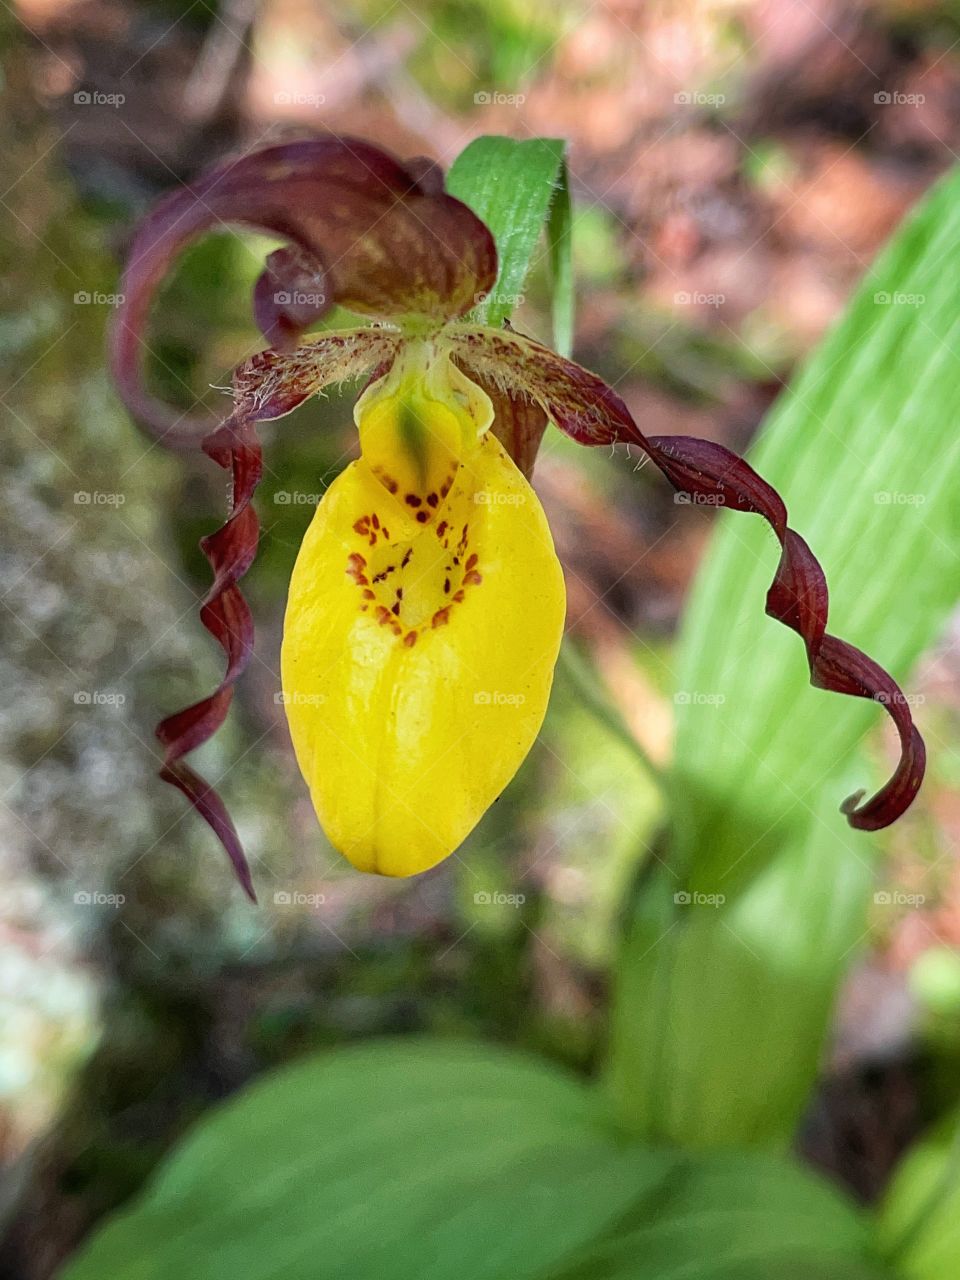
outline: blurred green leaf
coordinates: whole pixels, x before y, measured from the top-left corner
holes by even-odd
[[[62,1280],[234,1280],[315,1280],[319,1273],[351,1280],[518,1280],[522,1277],[635,1277],[652,1280],[681,1274],[693,1280],[791,1275],[838,1280],[866,1280],[867,1233],[858,1212],[819,1179],[790,1163],[741,1154],[686,1159],[625,1144],[601,1125],[592,1094],[552,1068],[518,1056],[463,1043],[409,1040],[342,1050],[286,1068],[204,1119],[164,1168],[140,1204],[108,1225],[63,1274]]]
[[[469,206],[490,228],[497,244],[499,269],[497,281],[484,300],[479,300],[471,315],[480,323],[496,327],[509,317],[517,304],[541,234],[548,228],[551,267],[554,280],[554,314],[559,340],[568,340],[571,331],[572,283],[570,261],[570,214],[565,162],[565,143],[558,139],[535,138],[521,141],[499,136],[485,136],[474,140],[455,160],[447,176],[446,189]]]
[[[879,1211],[878,1236],[882,1250],[907,1280],[954,1280],[960,1273],[960,1116],[953,1116],[909,1152],[897,1170]]]
[[[699,1280],[871,1280],[879,1280],[880,1272],[868,1264],[867,1227],[858,1215],[836,1192],[796,1165],[767,1158],[740,1154],[722,1154],[688,1162],[655,1197],[644,1200],[619,1219],[614,1230],[585,1249],[574,1259],[549,1272],[549,1280]]]
[[[837,985],[863,937],[877,838],[850,830],[837,807],[846,794],[869,781],[867,763],[856,755],[863,736],[885,719],[874,704],[810,689],[803,650],[797,638],[762,613],[778,550],[763,522],[723,514],[687,612],[676,680],[681,693],[673,785],[674,841],[668,869],[653,876],[626,946],[615,1013],[610,1083],[623,1116],[640,1132],[694,1145],[786,1143],[812,1087]],[[954,417],[960,398],[960,268],[951,249],[960,231],[960,172],[939,183],[897,233],[835,329],[773,412],[749,460],[784,494],[795,526],[822,559],[831,587],[830,630],[862,647],[901,677],[939,633],[960,592],[960,514],[955,479],[960,448]],[[715,909],[695,907],[697,893],[726,899]],[[672,901],[675,893],[691,894],[692,905]]]
[[[316,1280],[318,1275],[374,1280],[509,1280],[538,1273],[602,1230],[661,1179],[673,1163],[671,1157],[624,1146],[599,1126],[593,1097],[574,1081],[536,1061],[467,1044],[409,1040],[350,1049],[301,1062],[262,1081],[202,1121],[161,1172],[140,1204],[108,1225],[63,1274],[63,1280],[281,1280]]]

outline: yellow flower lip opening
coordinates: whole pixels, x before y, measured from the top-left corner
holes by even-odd
[[[362,460],[399,507],[398,523],[430,524],[443,507],[462,461],[474,451],[493,420],[493,408],[488,396],[453,365],[448,355],[428,338],[406,343],[387,374],[364,391],[353,412],[360,436]]]
[[[322,825],[334,846],[361,869],[400,877],[425,870],[453,852],[511,779],[536,737],[544,716],[565,615],[563,581],[545,517],[535,493],[493,434],[491,400],[453,365],[444,351],[425,341],[411,344],[387,375],[365,391],[355,410],[363,454],[329,488],[308,530],[291,581],[281,654],[285,704],[295,750]]]

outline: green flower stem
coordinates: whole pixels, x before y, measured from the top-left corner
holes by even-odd
[[[607,729],[618,740],[625,745],[651,778],[662,791],[665,787],[664,774],[632,732],[623,717],[602,688],[596,674],[588,660],[581,654],[571,641],[565,639],[561,646],[557,667],[582,703]]]

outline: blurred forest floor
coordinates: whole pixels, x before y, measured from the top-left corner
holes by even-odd
[[[0,343],[7,422],[3,455],[3,621],[0,852],[0,1221],[0,1276],[44,1280],[97,1217],[132,1193],[171,1143],[205,1107],[265,1068],[316,1047],[387,1032],[473,1033],[537,1049],[588,1071],[603,1043],[607,974],[632,883],[663,818],[656,793],[633,759],[560,679],[543,734],[521,774],[455,860],[415,882],[382,882],[351,873],[323,842],[294,766],[276,693],[280,626],[289,569],[317,496],[354,447],[349,400],[316,402],[268,433],[261,556],[248,580],[258,626],[258,655],[220,742],[204,751],[254,856],[262,908],[247,906],[207,832],[155,778],[154,721],[215,682],[218,660],[195,618],[207,571],[195,543],[223,514],[224,478],[205,459],[164,457],[128,424],[102,370],[103,331],[132,224],[153,198],[227,153],[321,128],[367,137],[402,156],[432,154],[446,163],[481,132],[570,139],[579,305],[576,356],[615,384],[646,431],[703,435],[742,450],[798,361],[815,345],[894,226],[960,152],[960,24],[948,6],[924,0],[524,5],[520,0],[322,3],[276,0],[207,3],[23,0],[1,26],[4,78]],[[950,1038],[959,1000],[958,778],[935,760],[921,825],[884,837],[887,879],[922,897],[919,906],[879,908],[868,953],[842,1001],[834,1056],[803,1141],[809,1155],[870,1198],[922,1118],[916,1028]],[[639,741],[661,763],[671,752],[670,652],[684,599],[710,527],[709,515],[679,507],[647,471],[624,475],[550,434],[536,476],[567,572],[570,631],[589,652]],[[219,407],[232,365],[258,345],[247,302],[261,247],[221,235],[192,250],[161,304],[155,330],[156,382],[171,400]],[[913,684],[947,738],[960,732],[960,663],[955,634],[927,659]],[[546,277],[536,270],[517,327],[548,338]]]

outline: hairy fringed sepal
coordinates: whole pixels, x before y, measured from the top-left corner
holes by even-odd
[[[900,738],[900,759],[893,776],[877,794],[863,802],[863,791],[848,798],[841,807],[852,828],[875,831],[891,824],[909,807],[921,785],[925,769],[925,745],[913,722],[907,699],[891,676],[862,651],[827,633],[828,591],[823,570],[803,538],[788,526],[786,508],[778,493],[741,458],[717,444],[689,437],[644,437],[621,398],[597,376],[515,331],[480,330],[451,325],[452,346],[462,366],[492,381],[505,394],[528,397],[568,436],[587,446],[633,443],[645,452],[680,493],[713,498],[716,505],[763,516],[781,544],[781,556],[766,602],[766,613],[798,633],[804,641],[812,682],[818,688],[877,701],[891,716]]]
[[[188,414],[178,414],[149,394],[143,382],[147,322],[152,299],[182,248],[206,231],[238,224],[283,237],[290,245],[271,254],[254,292],[255,319],[271,344],[290,350],[305,327],[336,304],[363,315],[381,318],[421,315],[439,324],[465,313],[496,280],[496,248],[488,228],[462,203],[444,192],[437,170],[413,161],[409,168],[367,142],[330,135],[268,148],[231,161],[163,199],[142,223],[132,245],[120,290],[124,301],[115,314],[110,335],[110,361],[115,382],[132,414],[170,446],[197,446],[213,424]]]

